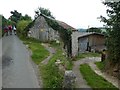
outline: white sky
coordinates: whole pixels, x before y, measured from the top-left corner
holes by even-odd
[[[88,28],[88,24],[91,27],[99,27],[103,26],[103,22],[102,24],[97,18],[98,17],[101,15],[106,16],[106,6],[103,5],[101,0],[0,0],[1,5],[0,6],[0,14],[4,15],[7,19],[11,14],[10,15],[10,11],[12,11],[16,10],[24,15],[27,14],[33,18],[34,18],[35,13],[33,12],[39,7],[43,7],[49,9],[52,13],[54,17],[58,20],[65,22],[70,25],[74,27],[75,28]]]

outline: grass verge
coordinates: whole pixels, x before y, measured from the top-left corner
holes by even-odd
[[[95,73],[90,67],[89,65],[85,64],[84,64],[80,66],[80,71],[82,74],[84,78],[87,82],[87,84],[91,86],[92,88],[96,90],[96,88],[102,88],[100,89],[110,90],[108,89],[112,90],[110,89],[114,90],[118,90],[118,89],[106,80],[100,76]]]
[[[38,65],[38,64],[46,58],[49,54],[49,52],[41,45],[40,41],[37,40],[32,38],[26,38],[28,39],[22,38],[24,44],[28,45],[28,46],[32,52],[32,56],[31,56],[33,61]]]

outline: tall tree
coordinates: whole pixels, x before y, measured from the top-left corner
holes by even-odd
[[[54,17],[51,13],[49,9],[46,9],[41,7],[39,8],[35,11],[35,18],[37,18],[41,13],[52,18],[54,18]]]
[[[21,19],[22,15],[21,13],[20,13],[16,10],[9,12],[12,14],[9,19],[12,21],[14,21],[16,23]]]
[[[106,12],[107,12],[107,14],[109,18],[107,20],[105,17],[101,16],[101,20],[107,24],[110,29],[108,31],[108,36],[107,43],[108,53],[109,65],[107,65],[107,68],[113,67],[111,65],[115,66],[120,64],[120,1],[118,2],[104,2],[103,4],[109,7]],[[118,68],[117,68],[118,70],[120,69]]]
[[[2,28],[6,27],[4,26],[7,25],[7,19],[2,15],[0,15],[1,18],[2,16]]]
[[[7,19],[2,15],[0,15],[1,18],[2,16],[2,28],[3,28],[7,25],[11,24],[12,25],[15,23],[11,21],[12,20]]]
[[[9,21],[12,21],[17,24],[20,20],[23,20],[32,21],[31,17],[30,16],[26,14],[23,16],[22,15],[21,13],[20,13],[16,10],[9,12],[12,14],[9,19]]]

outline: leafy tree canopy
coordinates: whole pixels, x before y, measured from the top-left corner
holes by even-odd
[[[101,20],[107,24],[110,29],[108,30],[109,36],[107,40],[107,45],[109,56],[108,56],[111,61],[115,63],[116,63],[120,62],[120,41],[119,43],[120,39],[120,1],[118,2],[103,2],[103,4],[107,6],[108,7],[109,7],[106,12],[107,12],[107,14],[109,18],[108,19],[102,16],[101,15]]]
[[[1,18],[2,16],[1,20],[2,18],[2,27],[3,29],[6,24],[7,26],[7,19],[2,15],[0,15]]]
[[[44,9],[46,8],[39,7],[35,12],[35,18],[36,18],[41,14],[43,14],[52,18],[54,18],[54,17],[51,13],[49,9]]]
[[[22,16],[21,19],[21,20],[25,20],[32,21],[32,18],[26,14],[24,15],[26,16]]]
[[[17,33],[23,35],[25,34],[25,29],[29,24],[30,23],[32,22],[29,20],[20,20],[17,24]]]
[[[13,25],[15,23],[11,21],[12,20],[7,19],[2,15],[0,15],[1,18],[2,16],[2,28],[3,28],[7,25],[11,25],[9,24]]]
[[[16,23],[21,19],[22,15],[21,13],[20,13],[16,10],[9,12],[12,14],[9,19],[12,21],[14,21]]]
[[[20,20],[30,20],[31,21],[32,20],[31,17],[26,14],[25,16],[21,16],[23,15],[16,10],[13,11],[11,11],[11,15],[12,14],[9,19],[17,24]]]

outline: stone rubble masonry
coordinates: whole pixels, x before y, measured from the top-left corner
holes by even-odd
[[[72,38],[72,55],[73,57],[77,55],[78,53],[78,37],[79,37],[83,34],[77,31],[73,31],[71,36]]]
[[[71,89],[75,87],[75,83],[76,77],[73,71],[71,70],[67,70],[66,72],[65,70],[64,80],[63,87],[66,88],[70,88]]]
[[[31,32],[31,37],[38,39],[41,41],[45,42],[51,40],[49,41],[54,40],[59,38],[58,32],[52,29],[47,23],[44,17],[43,16],[39,16],[35,21],[34,26],[28,30],[32,31]]]

